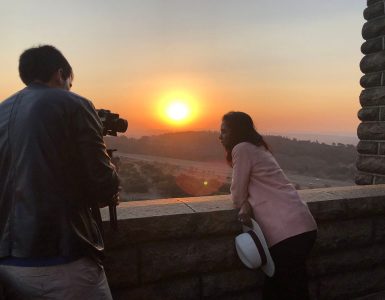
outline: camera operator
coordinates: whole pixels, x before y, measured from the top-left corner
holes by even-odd
[[[10,299],[112,299],[104,271],[101,263],[104,247],[100,230],[91,215],[90,206],[115,204],[119,187],[118,176],[107,154],[102,134],[102,124],[91,101],[69,91],[72,85],[73,74],[71,66],[61,52],[52,46],[44,45],[28,49],[23,52],[19,61],[19,74],[26,87],[1,103],[0,110],[0,279]]]

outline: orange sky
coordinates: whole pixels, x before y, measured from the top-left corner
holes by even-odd
[[[354,134],[359,122],[356,116],[359,109],[360,77],[359,62],[362,56],[360,51],[364,4],[349,0],[338,0],[329,2],[297,0],[261,1],[193,1],[181,0],[115,1],[111,4],[103,1],[69,1],[58,3],[39,1],[29,2],[25,0],[3,5],[0,15],[0,36],[3,42],[0,57],[0,99],[4,99],[23,86],[17,75],[17,59],[23,50],[35,44],[53,44],[61,50],[74,68],[75,76],[73,91],[91,99],[97,108],[106,108],[118,113],[129,121],[128,135],[140,135],[182,130],[218,130],[221,115],[230,110],[240,110],[250,113],[261,133],[305,132]],[[182,126],[171,125],[158,115],[159,102],[168,94],[187,96],[194,105],[195,117]]]

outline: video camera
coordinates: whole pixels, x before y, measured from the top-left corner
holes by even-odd
[[[126,131],[128,127],[128,121],[119,117],[119,114],[113,113],[112,114],[110,110],[100,109],[95,110],[97,111],[98,115],[102,122],[103,126],[103,135],[106,136],[106,135],[117,136],[117,132],[118,132],[122,133]]]

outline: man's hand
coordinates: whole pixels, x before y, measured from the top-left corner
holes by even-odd
[[[112,200],[112,204],[118,206],[120,202],[120,198],[119,193],[118,191],[113,197]]]
[[[121,164],[120,157],[112,156],[111,158],[111,162],[113,166],[114,166],[117,173],[119,173],[119,171]]]
[[[118,191],[115,195],[113,195],[111,199],[109,200],[111,201],[107,201],[99,203],[99,208],[102,208],[107,206],[112,205],[118,206],[120,202],[119,192]],[[119,191],[121,190],[121,187],[119,187]]]

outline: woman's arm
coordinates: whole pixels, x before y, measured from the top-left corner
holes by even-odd
[[[252,167],[252,162],[249,151],[247,151],[247,145],[243,144],[238,144],[233,148],[232,155],[233,166],[231,190],[231,198],[233,202],[235,208],[240,209],[240,214],[245,213],[250,213],[251,211],[249,205],[247,201],[249,195],[248,191],[250,178]]]

